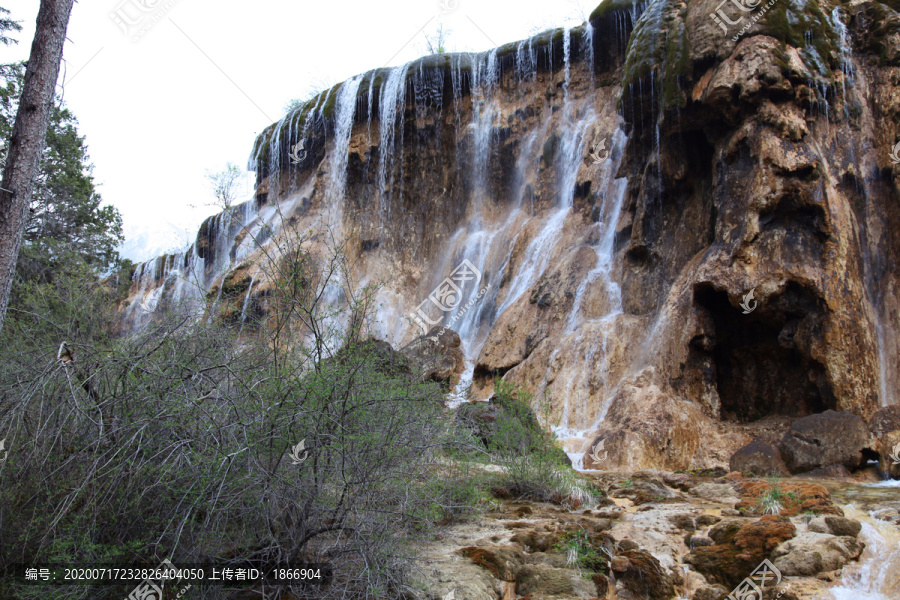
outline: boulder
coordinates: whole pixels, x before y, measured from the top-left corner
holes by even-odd
[[[456,600],[484,600],[488,598],[494,599],[498,597],[496,590],[498,582],[488,571],[465,560],[460,557],[455,557],[451,560],[429,561],[429,568],[419,570],[419,576],[424,587],[430,591],[434,600],[450,597]]]
[[[617,584],[629,592],[636,598],[651,600],[667,600],[673,596],[673,586],[658,560],[651,554],[645,550],[630,550],[622,552],[614,557],[610,563],[611,570],[616,576]]]
[[[684,562],[691,565],[711,583],[718,583],[732,589],[758,566],[778,545],[794,536],[797,529],[786,519],[771,515],[767,515],[756,521],[748,523],[737,521],[723,521],[712,528],[708,536],[716,543],[708,546],[696,547],[684,558]]]
[[[442,327],[436,326],[427,333],[416,338],[399,351],[410,358],[412,362],[420,371],[423,378],[452,385],[456,384],[464,367],[464,357],[459,336],[455,331]]]
[[[880,442],[879,463],[880,469],[894,479],[900,479],[900,430],[896,430],[888,433],[881,438]]]
[[[755,475],[767,475],[772,474],[787,475],[788,471],[778,449],[773,445],[763,441],[756,439],[735,452],[731,457],[729,463],[730,470]]]
[[[660,468],[674,470],[690,468],[692,459],[701,446],[702,430],[700,424],[707,421],[697,404],[680,400],[669,395],[654,379],[655,375],[653,369],[646,369],[630,381],[623,383],[611,401],[609,411],[597,430],[597,434],[584,455],[585,469],[636,471],[647,468]],[[602,447],[604,460],[598,464],[592,457],[591,452]]]
[[[724,504],[733,504],[738,501],[740,497],[731,484],[706,482],[697,484],[690,488],[690,494],[706,499]]]
[[[779,545],[772,554],[774,564],[784,576],[813,576],[822,572],[841,569],[848,561],[858,559],[866,545],[851,536],[838,536],[810,531],[801,534]]]
[[[875,438],[880,439],[884,437],[887,433],[894,431],[900,431],[900,404],[896,404],[879,409],[874,412],[870,418],[868,424],[869,430]]]
[[[797,419],[791,426],[780,442],[779,447],[785,463],[791,473],[800,473],[835,464],[841,464],[852,470],[865,464],[864,450],[874,447],[873,439],[864,420],[853,413],[828,410],[824,412]]]
[[[728,594],[730,591],[721,585],[709,585],[698,588],[690,600],[718,600]]]
[[[848,479],[852,478],[852,474],[843,464],[833,464],[800,474],[797,476],[802,478],[817,479],[830,479],[835,480]]]
[[[682,495],[665,486],[662,482],[656,479],[648,477],[634,477],[620,484],[615,488],[610,490],[608,494],[610,498],[626,498],[632,501],[635,505],[639,505],[654,502],[659,502],[673,499]]]
[[[811,519],[808,525],[808,530],[812,532],[830,534],[830,535],[848,537],[857,537],[861,529],[861,523],[855,520],[835,515],[822,515]]]
[[[782,516],[792,516],[809,511],[819,514],[831,514],[843,516],[843,510],[834,503],[827,489],[820,484],[795,481],[787,481],[782,483],[765,481],[745,481],[737,483],[737,487],[741,494],[741,500],[735,505],[736,509],[752,514],[762,514],[766,508],[759,503],[763,497],[770,494],[774,484],[780,490],[781,494],[780,502],[782,507],[779,513]]]

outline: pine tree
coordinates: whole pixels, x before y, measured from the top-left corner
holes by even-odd
[[[118,210],[111,206],[101,206],[102,198],[96,191],[84,137],[78,134],[76,117],[58,98],[51,109],[50,120],[38,175],[35,181],[17,266],[17,277],[32,281],[48,281],[62,262],[76,256],[102,271],[114,266],[118,259],[116,248],[122,241],[122,221]],[[8,67],[4,86],[0,88],[0,139],[7,140],[11,132],[23,81],[25,65],[21,63]]]

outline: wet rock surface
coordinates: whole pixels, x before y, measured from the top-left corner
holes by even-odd
[[[653,600],[681,598],[720,600],[767,558],[791,580],[764,587],[764,598],[792,598],[796,600],[820,600],[828,582],[840,580],[842,569],[859,560],[865,546],[859,539],[860,522],[842,516],[825,488],[817,484],[789,479],[778,482],[788,492],[819,503],[801,513],[787,509],[783,515],[761,515],[742,507],[748,494],[763,496],[771,481],[746,479],[736,474],[703,476],[688,472],[595,473],[595,483],[610,494],[605,506],[566,510],[552,504],[500,501],[494,509],[472,521],[443,530],[438,540],[423,545],[421,569],[428,577],[429,598],[439,600],[450,591],[449,580],[477,569],[479,574],[460,588],[457,595],[487,592],[484,597],[499,600],[549,600],[583,598]],[[667,489],[670,500],[634,503],[631,498],[644,485]],[[734,495],[699,493],[712,485],[733,488]],[[569,540],[584,540],[580,554],[571,554]],[[593,557],[587,562],[579,562],[583,556]]]
[[[460,346],[461,342],[458,334],[450,329],[439,327],[435,327],[426,334],[421,335],[402,348],[401,352],[411,358],[417,368],[423,373],[423,377],[452,385],[457,383],[464,366],[464,356]]]
[[[714,0],[641,2],[606,0],[586,26],[552,32],[484,54],[427,57],[403,67],[372,71],[343,108],[335,88],[260,134],[251,161],[258,170],[258,188],[246,219],[277,208],[297,231],[333,226],[351,255],[351,281],[382,283],[372,333],[399,349],[412,342],[417,356],[433,357],[426,376],[452,385],[470,367],[473,399],[490,399],[496,377],[519,385],[547,403],[547,419],[572,434],[565,448],[590,468],[682,470],[722,467],[756,436],[742,427],[782,416],[790,420],[838,411],[867,418],[900,395],[900,194],[890,153],[900,136],[897,62],[900,16],[896,2],[778,3],[743,31],[724,32],[710,16],[720,7]],[[223,213],[204,222],[191,252],[141,265],[122,312],[139,326],[142,301],[176,293],[189,265],[202,281],[201,303],[213,304],[223,288],[228,320],[243,322],[244,304],[255,318],[263,319],[273,282],[252,279],[266,252],[246,251],[247,223]],[[898,420],[885,414],[872,421],[879,444],[852,448],[857,438],[826,440],[819,458],[798,431],[779,448],[791,473],[841,465],[852,473],[867,457],[856,453],[870,448],[890,472],[884,440]],[[424,304],[459,334],[425,344],[409,316]],[[445,286],[463,257],[478,267],[477,286],[464,290]],[[739,457],[749,472],[779,467],[767,450]],[[314,263],[322,263],[328,244],[319,233],[301,242]],[[302,138],[309,152],[299,165],[288,160],[288,149]]]

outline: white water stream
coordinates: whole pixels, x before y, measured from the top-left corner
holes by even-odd
[[[900,527],[896,524],[877,519],[872,515],[851,505],[843,507],[846,516],[860,521],[863,525],[859,537],[866,545],[859,562],[846,566],[842,573],[840,583],[829,591],[835,600],[897,600],[900,596]],[[897,488],[900,481],[894,481],[889,487]]]

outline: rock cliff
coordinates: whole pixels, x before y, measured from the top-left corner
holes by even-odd
[[[866,1],[773,0],[765,3],[605,0],[582,27],[555,30],[481,54],[444,54],[360,75],[322,93],[265,130],[255,142],[249,166],[259,178],[255,199],[206,221],[190,251],[138,266],[124,311],[124,327],[142,327],[159,306],[214,307],[238,323],[266,313],[271,274],[262,264],[291,244],[277,241],[286,229],[307,233],[298,244],[312,256],[324,256],[328,245],[342,246],[354,285],[382,284],[368,332],[400,348],[438,323],[458,332],[465,361],[460,387],[471,384],[472,399],[489,398],[495,376],[521,384],[547,409],[542,413],[580,467],[677,469],[725,466],[732,453],[753,438],[745,424],[838,410],[864,417],[898,401],[900,362],[900,192],[898,188],[900,120],[900,3]],[[348,291],[336,288],[325,297],[339,305]]]

